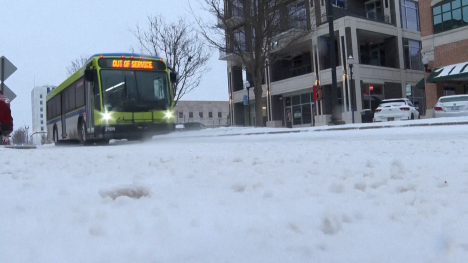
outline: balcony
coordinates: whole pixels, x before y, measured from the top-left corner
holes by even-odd
[[[230,47],[226,49],[219,49],[219,60],[229,61],[233,61],[242,62],[242,60],[239,56],[239,52],[236,51],[237,54],[234,53],[234,48],[232,47]],[[239,43],[239,48],[243,53],[247,53],[248,51],[247,46],[245,42],[241,43]]]
[[[218,17],[218,27],[223,28],[234,28],[238,27],[243,24],[245,19],[244,18],[243,9],[241,8],[232,8],[225,13],[225,19],[221,18],[223,17]]]
[[[392,24],[390,21],[390,17],[381,13],[377,12],[365,11],[367,10],[363,8],[349,7],[343,8],[337,7],[333,7],[333,16],[334,20],[335,20],[348,16],[359,18],[362,18],[368,20],[386,24]],[[328,18],[326,14],[323,14],[321,18],[321,24],[323,24],[327,22]]]
[[[399,69],[399,64],[398,37],[359,29],[357,29],[357,34],[359,49],[359,64],[366,65]]]

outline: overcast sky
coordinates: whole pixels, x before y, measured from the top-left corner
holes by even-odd
[[[71,61],[83,54],[89,54],[113,52],[129,52],[131,46],[135,47],[135,51],[140,50],[135,38],[127,29],[134,28],[137,24],[146,25],[147,15],[161,14],[171,21],[175,21],[179,15],[192,20],[192,16],[189,12],[188,1],[197,8],[197,2],[192,0],[172,0],[168,1],[156,0],[81,0],[77,1],[69,0],[0,0],[0,7],[2,11],[0,18],[0,56],[5,56],[19,69],[5,81],[6,85],[18,95],[11,105],[15,128],[31,124],[31,91],[34,85],[38,86],[46,84],[57,85],[67,78],[66,69]],[[228,95],[226,69],[226,63],[218,60],[218,51],[214,50],[210,63],[211,71],[203,77],[201,84],[198,88],[185,96],[182,100],[228,100]],[[200,9],[196,8],[200,14],[204,14]]]

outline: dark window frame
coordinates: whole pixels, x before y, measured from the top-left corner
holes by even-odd
[[[455,0],[445,0],[431,7],[433,27],[434,34],[436,34],[467,26],[468,26],[468,17],[465,18],[464,17],[464,10],[466,10],[467,17],[468,15],[468,1],[458,0],[459,6],[453,7],[452,5]],[[460,12],[460,19],[459,24],[455,25],[454,13],[458,11]],[[440,20],[440,24],[437,28],[435,22],[437,16],[439,22]],[[443,21],[445,16],[448,20]],[[448,7],[448,10],[443,8]],[[440,9],[436,12],[435,11],[436,9]]]

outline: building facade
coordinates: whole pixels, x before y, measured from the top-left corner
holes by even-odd
[[[464,94],[468,94],[468,0],[429,0],[427,1],[420,1],[419,10],[421,18],[422,51],[425,70],[425,91],[427,103],[427,109],[428,115],[432,115],[434,106],[439,98],[445,95]]]
[[[338,103],[346,123],[356,122],[365,122],[372,121],[373,111],[383,99],[408,97],[419,107],[421,114],[425,114],[425,97],[424,90],[415,87],[423,77],[423,67],[421,59],[421,37],[418,7],[419,3],[415,0],[331,0],[333,7]],[[292,47],[281,50],[284,55],[281,59],[265,63],[265,76],[263,92],[264,125],[276,127],[289,125],[295,127],[318,125],[325,125],[330,121],[332,110],[332,101],[331,92],[332,76],[330,58],[329,29],[326,12],[327,0],[300,0],[282,2],[286,7],[281,9],[286,13],[296,9],[294,20],[281,19],[280,23],[285,23],[286,30],[306,29],[309,35]],[[220,52],[220,59],[227,61],[227,69],[232,120],[233,125],[256,124],[254,107],[249,108],[244,105],[244,96],[246,92],[243,82],[252,80],[248,73],[243,72],[242,66],[230,52]],[[322,99],[315,102],[312,94],[314,85],[321,88]],[[353,56],[354,60],[351,80],[350,68],[348,64],[348,56]],[[251,88],[248,96],[253,106],[255,96]],[[242,14],[228,14],[236,17],[242,27]],[[249,43],[248,36],[236,37]]]
[[[38,86],[33,88],[31,92],[31,97],[32,119],[32,127],[30,135],[30,139],[33,144],[41,144],[43,136],[44,134],[46,138],[47,125],[46,124],[46,95],[50,92],[52,88],[45,86]]]
[[[229,111],[229,101],[179,101],[174,109],[176,123],[199,122],[203,124],[208,127],[214,127],[225,126],[230,125],[229,120],[230,120]]]

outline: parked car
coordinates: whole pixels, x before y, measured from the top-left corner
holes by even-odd
[[[374,112],[374,122],[382,122],[389,121],[402,120],[419,119],[420,115],[417,107],[414,106],[409,99],[403,98],[399,99],[392,99],[382,100],[379,105]]]
[[[433,114],[433,118],[446,117],[457,117],[468,116],[468,95],[451,95],[449,96],[444,96],[440,97],[433,109],[434,109]]]

